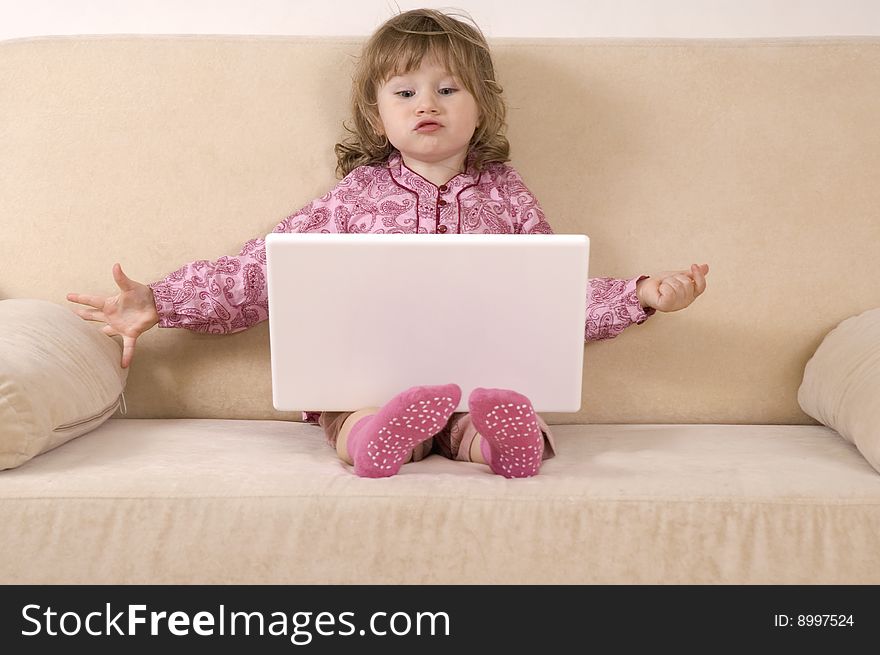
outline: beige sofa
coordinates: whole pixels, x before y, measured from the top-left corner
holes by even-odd
[[[495,41],[498,74],[508,96],[513,162],[541,202],[555,231],[590,234],[592,276],[626,276],[709,262],[709,291],[687,311],[653,317],[614,340],[586,344],[582,411],[546,417],[557,433],[560,453],[533,479],[505,480],[484,467],[432,457],[383,480],[359,479],[324,442],[321,430],[272,409],[267,324],[230,336],[155,329],[142,338],[124,391],[128,413],[0,475],[0,583],[880,583],[880,477],[854,446],[801,411],[796,397],[806,363],[829,330],[843,319],[880,305],[880,184],[880,39],[820,38],[792,40],[652,41],[642,40]],[[356,40],[260,37],[76,37],[0,42],[0,298],[44,299],[67,307],[66,292],[111,293],[113,262],[142,283],[158,279],[187,261],[229,254],[331,187]]]

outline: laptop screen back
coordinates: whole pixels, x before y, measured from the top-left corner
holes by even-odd
[[[467,411],[467,397],[474,387],[510,388],[528,396],[537,411],[572,412],[580,409],[588,268],[589,240],[585,235],[464,235],[290,234],[272,233],[266,238],[273,403],[277,410],[347,411],[380,406],[408,386],[456,383],[463,389],[459,411]]]

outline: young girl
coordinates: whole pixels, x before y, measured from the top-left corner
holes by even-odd
[[[433,9],[405,11],[382,25],[366,43],[353,79],[353,119],[348,140],[336,145],[340,182],[332,191],[283,220],[273,232],[368,233],[552,233],[540,207],[509,160],[509,144],[504,135],[506,110],[486,40],[476,27]],[[436,451],[451,459],[484,463],[495,473],[510,478],[533,476],[555,451],[550,428],[535,413],[528,398],[510,389],[475,389],[468,399],[469,413],[455,413],[462,391],[452,383],[440,386],[419,386],[403,391],[381,408],[367,408],[351,413],[304,413],[305,420],[320,425],[340,456],[359,476],[384,477],[396,474],[402,465]],[[68,300],[90,307],[74,309],[84,319],[106,322],[103,332],[123,338],[122,367],[130,366],[137,337],[155,325],[223,334],[247,329],[268,318],[264,239],[249,240],[237,256],[190,263],[149,286],[131,281],[116,263],[112,273],[121,293],[108,297],[68,294]],[[585,340],[611,339],[656,311],[671,312],[687,307],[705,290],[708,265],[692,265],[689,270],[625,279],[590,279]]]

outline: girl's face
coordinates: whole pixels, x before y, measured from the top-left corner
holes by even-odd
[[[418,69],[387,79],[377,90],[378,110],[381,122],[380,134],[384,134],[395,148],[400,151],[405,165],[416,170],[425,166],[449,168],[458,172],[462,172],[471,139],[479,122],[479,109],[473,96],[437,61],[425,58]]]

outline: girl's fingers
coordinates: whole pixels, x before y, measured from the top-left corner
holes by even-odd
[[[136,338],[123,335],[123,351],[121,364],[122,368],[128,368],[133,360]]]
[[[106,318],[103,312],[95,309],[88,309],[76,307],[72,307],[72,311],[85,320],[92,321],[106,322]]]
[[[661,287],[665,286],[666,290],[662,294],[664,311],[675,311],[689,305],[695,297],[695,289],[694,282],[691,278],[684,275],[677,274],[664,279]]]
[[[693,302],[695,298],[704,292],[706,288],[706,276],[708,272],[708,264],[697,265],[693,264],[688,271],[672,271],[660,274],[661,280],[657,288],[659,297],[658,308],[662,311],[674,311],[685,308]]]
[[[692,287],[694,282],[693,278],[689,275],[685,274],[678,274],[673,278],[678,282],[682,284],[683,288],[687,289],[688,287]]]
[[[129,291],[135,289],[135,283],[123,273],[120,263],[115,263],[112,270],[114,279],[118,287],[123,291]]]
[[[99,309],[103,308],[105,300],[105,297],[92,295],[69,293],[67,296],[67,300],[76,303],[90,306]]]
[[[705,291],[706,287],[706,282],[704,273],[702,267],[695,265],[691,267],[695,284],[696,295],[700,295]]]
[[[689,292],[692,285],[690,278],[676,275],[668,279],[669,284],[674,288],[679,295],[686,296]]]
[[[109,325],[105,325],[105,326],[101,328],[101,331],[108,336],[117,336],[118,332]]]

